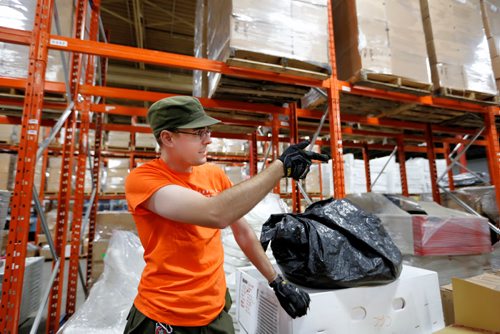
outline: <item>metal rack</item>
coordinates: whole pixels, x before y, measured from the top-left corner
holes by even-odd
[[[25,31],[0,27],[0,41],[30,46],[29,74],[27,79],[0,78],[0,86],[25,90],[24,101],[3,99],[2,103],[23,108],[17,117],[0,116],[0,123],[22,124],[19,146],[5,148],[18,151],[17,171],[11,207],[11,219],[7,251],[7,258],[0,310],[0,333],[17,333],[29,226],[29,219],[33,200],[43,224],[43,211],[39,204],[39,195],[33,187],[36,160],[45,152],[38,147],[38,138],[41,125],[52,126],[57,130],[64,126],[65,130],[64,145],[59,149],[63,159],[58,200],[56,235],[54,242],[54,269],[47,297],[49,310],[46,329],[48,333],[56,332],[60,324],[75,312],[76,289],[80,269],[78,265],[82,226],[88,219],[90,233],[89,240],[93,240],[98,194],[99,163],[103,153],[100,134],[103,130],[118,129],[133,133],[150,130],[131,125],[102,124],[105,113],[133,116],[145,116],[146,108],[107,104],[105,98],[119,98],[153,102],[172,94],[106,87],[104,77],[95,80],[94,64],[100,59],[101,73],[105,74],[105,59],[109,58],[193,70],[211,71],[242,78],[263,80],[325,89],[328,96],[328,127],[322,130],[331,138],[316,141],[322,145],[328,145],[332,154],[333,164],[334,193],[336,198],[345,197],[343,153],[344,146],[362,150],[369,180],[368,149],[393,151],[395,145],[373,144],[343,140],[343,136],[382,136],[395,140],[400,163],[403,194],[408,193],[404,160],[406,151],[427,153],[432,177],[432,189],[434,200],[439,202],[439,187],[437,181],[435,161],[436,154],[449,155],[449,144],[480,145],[486,148],[491,179],[496,188],[497,203],[500,207],[500,150],[495,117],[500,116],[500,107],[453,100],[429,95],[423,96],[358,86],[337,80],[334,44],[332,5],[329,0],[329,52],[332,75],[326,81],[254,69],[233,67],[221,62],[175,54],[107,43],[98,41],[100,0],[78,0],[75,15],[74,38],[49,34],[53,10],[53,0],[38,0],[33,31]],[[215,136],[250,140],[251,153],[249,157],[252,173],[257,173],[256,141],[269,141],[272,147],[271,158],[277,158],[279,141],[298,142],[300,130],[311,131],[315,128],[304,124],[304,120],[319,122],[322,112],[300,109],[293,103],[286,107],[252,103],[202,98],[201,103],[208,109],[231,110],[272,116],[271,121],[252,121],[227,118],[221,119],[228,124],[253,127],[260,126],[272,126],[272,137],[262,136],[254,132],[241,135],[220,133]],[[408,103],[413,105],[461,111],[477,114],[484,119],[483,140],[457,139],[456,135],[474,135],[476,130],[379,117],[341,113],[341,98],[346,95],[356,97]],[[69,81],[65,83],[44,81],[48,49],[71,53]],[[89,198],[92,204],[90,211],[83,213],[85,164],[87,153],[86,137],[90,128],[94,128],[96,132],[93,167],[93,191]],[[70,239],[71,248],[66,309],[62,311],[64,260],[67,231],[69,227],[68,216],[70,199],[74,203]],[[397,134],[390,132],[354,129],[341,123],[356,123],[373,127],[405,129],[421,133],[417,135]],[[42,110],[48,107],[64,111],[59,122],[42,120]],[[69,104],[46,102],[43,95],[48,92],[66,94]],[[296,211],[300,208],[300,194],[294,185],[292,191],[293,206]],[[88,285],[91,269],[91,261],[87,260],[86,275],[81,274],[83,285]],[[76,189],[71,189],[71,168],[74,163],[77,167]],[[288,128],[289,138],[278,137],[279,130],[284,127]],[[88,258],[92,259],[92,242],[89,241]],[[288,116],[288,125],[281,122],[279,116]],[[79,142],[75,140],[76,129],[80,130]],[[91,125],[90,112],[96,113]],[[434,147],[439,141],[444,147]],[[436,132],[449,136],[435,136]],[[415,142],[426,143],[419,147]],[[88,15],[90,24],[85,26]]]

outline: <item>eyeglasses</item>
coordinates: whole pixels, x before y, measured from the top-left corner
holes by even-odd
[[[204,128],[196,131],[192,132],[177,130],[177,129],[172,131],[176,133],[180,133],[194,135],[198,136],[200,140],[208,138],[211,134],[212,130],[209,128]]]

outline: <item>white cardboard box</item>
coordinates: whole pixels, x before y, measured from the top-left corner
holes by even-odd
[[[295,319],[290,318],[281,307],[274,293],[263,276],[253,267],[240,268],[237,274],[237,318],[242,332],[250,334],[259,333],[301,334],[308,333],[337,334],[361,333],[365,334],[382,333],[428,334],[444,328],[441,300],[437,272],[430,271],[405,265],[399,279],[387,285],[334,290],[305,289],[311,297],[310,308],[306,316]]]

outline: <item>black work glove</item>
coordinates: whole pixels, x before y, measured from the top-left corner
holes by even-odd
[[[283,278],[280,274],[274,281],[269,284],[273,289],[281,305],[288,315],[294,319],[302,316],[306,314],[309,307],[310,301],[310,297],[306,292],[285,280]]]
[[[296,180],[303,179],[305,178],[309,171],[309,169],[313,159],[325,162],[329,161],[329,156],[327,155],[309,151],[303,151],[309,144],[308,140],[301,143],[289,146],[279,158],[283,163],[284,167],[284,171],[285,177],[291,177]]]

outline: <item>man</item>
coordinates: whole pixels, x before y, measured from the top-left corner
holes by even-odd
[[[144,257],[146,264],[138,289],[138,293],[128,317],[125,333],[234,333],[232,319],[227,313],[232,303],[227,291],[223,266],[223,252],[220,230],[228,226],[232,228],[236,241],[246,255],[272,286],[282,306],[293,317],[302,316],[308,311],[309,295],[286,281],[274,271],[254,232],[242,217],[270,192],[278,181],[285,175],[297,179],[307,176],[312,159],[327,160],[327,156],[303,151],[307,143],[290,146],[279,159],[270,164],[267,169],[254,177],[233,187],[226,175],[214,165],[207,163],[207,146],[211,143],[209,126],[220,122],[206,114],[199,101],[194,97],[178,96],[163,99],[153,104],[148,111],[147,119],[161,148],[160,157],[133,170],[126,181],[126,198],[137,227],[138,233],[145,250]]]

